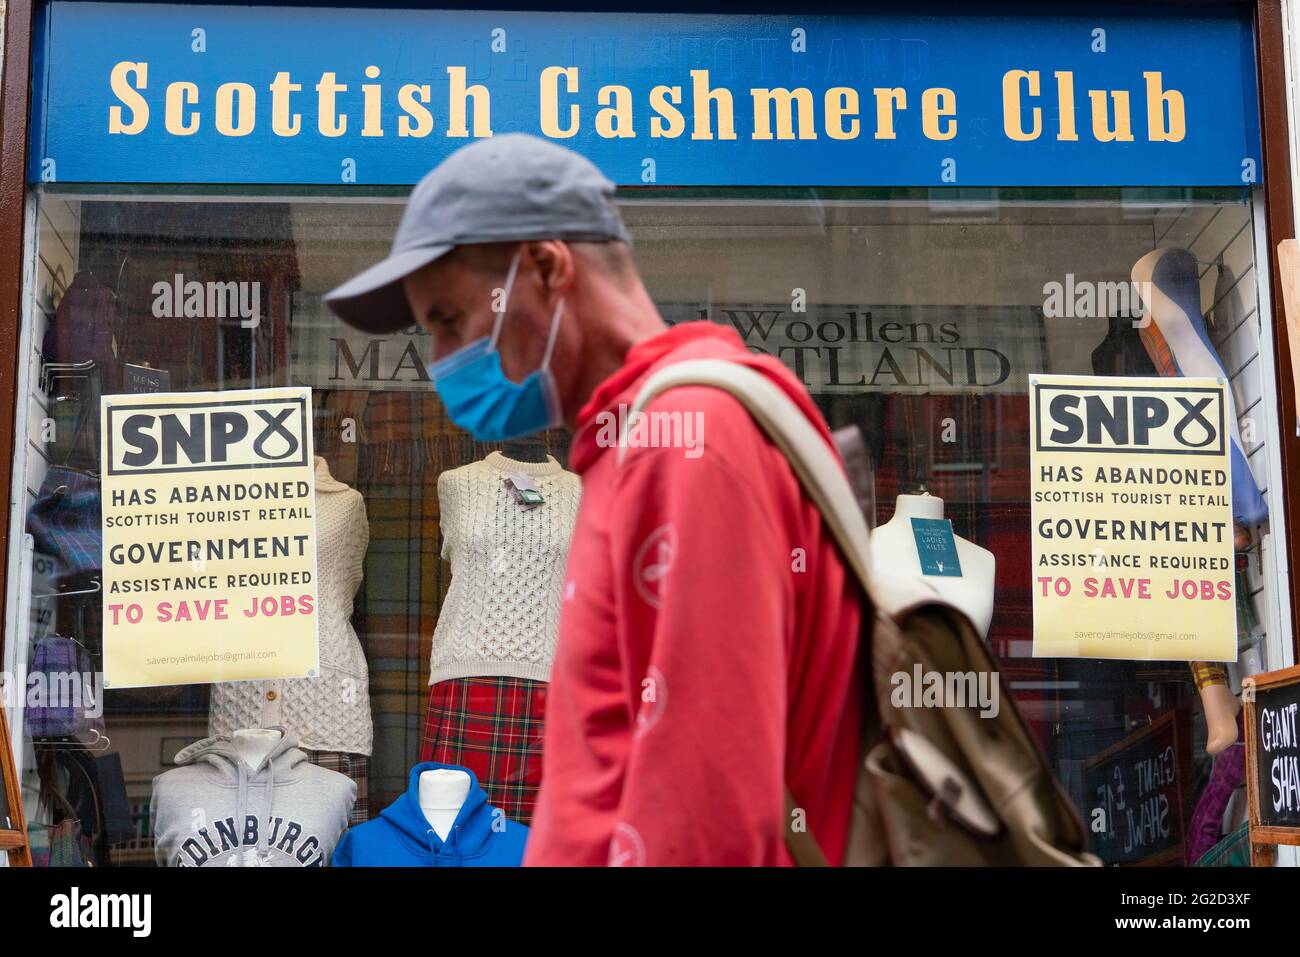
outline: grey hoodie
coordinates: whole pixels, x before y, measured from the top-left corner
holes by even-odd
[[[154,778],[151,806],[157,863],[161,866],[324,866],[343,832],[356,797],[356,784],[345,775],[311,764],[293,736],[287,733],[254,772],[239,757],[230,736],[210,736],[183,749],[176,756],[177,767]]]

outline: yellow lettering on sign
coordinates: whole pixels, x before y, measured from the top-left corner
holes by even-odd
[[[1172,89],[1164,92],[1161,72],[1143,72],[1146,81],[1148,124],[1148,139],[1155,142],[1179,142],[1184,139],[1186,132],[1184,99],[1180,91]],[[1166,125],[1165,107],[1168,106],[1168,121]]]
[[[725,88],[711,89],[709,85],[709,75],[707,70],[690,70],[693,83],[693,105],[694,127],[691,139],[704,140],[714,139],[712,128],[712,104],[717,103],[718,119],[718,140],[736,140],[733,99],[730,91]]]
[[[346,114],[339,116],[336,109],[336,94],[347,90],[347,86],[336,83],[336,74],[332,71],[323,73],[315,88],[318,95],[318,129],[321,135],[328,137],[338,137],[343,135],[348,127]]]
[[[1078,141],[1076,126],[1074,98],[1073,73],[1069,71],[1058,71],[1053,74],[1057,80],[1058,94],[1058,105],[1059,119],[1057,137],[1058,141]]]
[[[131,121],[125,122],[123,118],[123,106],[111,106],[109,112],[109,133],[134,135],[143,131],[147,127],[149,116],[149,105],[137,89],[147,89],[148,66],[146,62],[123,61],[116,64],[110,74],[111,89],[125,107],[131,110]],[[135,79],[135,85],[128,79],[132,75]]]
[[[450,94],[449,115],[447,137],[466,137],[470,135],[466,125],[468,101],[472,98],[474,114],[474,137],[478,138],[492,136],[490,121],[490,94],[486,87],[480,84],[466,86],[466,67],[447,67],[447,72],[450,79]]]
[[[169,84],[166,91],[165,108],[165,128],[168,133],[178,136],[192,135],[198,131],[200,124],[200,119],[197,110],[190,114],[192,122],[186,123],[185,106],[197,104],[198,98],[198,86],[191,82],[178,81]]]
[[[631,90],[626,86],[610,84],[602,87],[598,93],[598,103],[605,108],[598,111],[595,124],[598,135],[604,138],[631,138],[635,136],[633,121],[632,100]],[[614,106],[609,106],[612,98]]]
[[[409,83],[399,88],[398,97],[399,104],[406,114],[398,118],[398,135],[404,137],[413,137],[420,138],[428,136],[433,128],[433,116],[424,104],[430,103],[432,93],[430,85]]]
[[[680,86],[657,85],[650,92],[650,105],[657,115],[652,117],[650,127],[652,138],[676,138],[681,136],[685,129],[685,122],[682,112],[672,105],[682,103],[682,90]]]
[[[224,135],[235,137],[248,135],[253,131],[255,124],[255,108],[256,92],[250,84],[238,82],[227,82],[217,88],[215,100],[215,125],[217,130]],[[238,104],[236,118],[236,100]]]
[[[957,123],[955,119],[948,119],[946,125],[940,121],[954,116],[956,111],[955,93],[952,89],[935,87],[924,91],[922,101],[922,126],[924,134],[930,140],[951,140],[957,135]]]
[[[754,88],[750,90],[753,101],[754,131],[753,138],[757,140],[773,140],[772,119],[774,114],[777,139],[794,139],[794,117],[796,103],[798,108],[798,139],[815,139],[812,93],[806,88],[798,88],[792,91],[784,88]]]
[[[873,93],[876,100],[876,107],[877,117],[875,139],[897,139],[894,127],[894,109],[902,110],[906,108],[906,91],[900,87],[893,88],[874,88]]]
[[[361,133],[363,137],[383,137],[381,101],[382,84],[362,84],[363,98],[363,127]],[[371,65],[365,68],[365,76],[369,79],[378,79],[380,72],[379,66]]]
[[[858,138],[861,122],[856,118],[859,110],[859,100],[857,91],[850,87],[835,87],[827,90],[825,96],[826,127],[828,136],[833,139],[842,140]],[[844,117],[851,117],[847,130],[844,125]]]
[[[569,126],[561,127],[559,119],[559,80],[562,76],[565,81],[565,93],[576,93],[578,89],[578,67],[551,66],[543,70],[540,79],[540,127],[545,136],[555,138],[570,138],[578,133],[580,114],[579,107],[575,104],[569,104]]]
[[[1132,141],[1133,137],[1131,130],[1129,96],[1128,91],[1110,91],[1115,108],[1115,124],[1111,126],[1106,100],[1106,90],[1088,90],[1092,108],[1093,135],[1099,142]]]
[[[1041,108],[1033,106],[1031,130],[1026,131],[1023,126],[1021,95],[1021,84],[1025,84],[1027,96],[1038,97],[1040,88],[1040,76],[1038,71],[1010,70],[1003,75],[1002,86],[1004,130],[1007,137],[1016,141],[1030,141],[1038,138],[1041,133]]]
[[[302,90],[302,84],[291,82],[290,74],[285,70],[277,73],[269,88],[271,92],[272,116],[272,129],[275,134],[284,137],[297,136],[301,129],[301,114],[291,112],[290,100],[291,94]]]

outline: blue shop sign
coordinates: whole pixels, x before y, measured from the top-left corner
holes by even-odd
[[[1082,13],[809,16],[482,12],[56,2],[42,17],[29,171],[33,182],[411,185],[444,155],[475,137],[519,130],[545,136],[585,153],[620,185],[999,186],[1217,186],[1251,184],[1261,179],[1253,34],[1244,9],[1228,5],[1095,7]]]

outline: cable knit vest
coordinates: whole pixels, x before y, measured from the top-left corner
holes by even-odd
[[[546,464],[516,461],[494,451],[482,461],[441,473],[438,480],[441,529],[444,539],[442,557],[451,562],[452,580],[435,629],[430,664],[430,684],[454,678],[500,676],[549,681],[563,590],[565,562],[581,494],[581,480],[549,456]],[[502,482],[511,471],[526,473],[544,497],[544,504],[529,510],[519,506]]]
[[[362,495],[333,477],[324,458],[315,456],[315,495],[317,539],[320,675],[315,678],[217,683],[212,687],[209,722],[209,735],[231,735],[237,729],[280,727],[296,737],[301,748],[316,751],[335,751],[369,756],[372,752],[373,738],[367,662],[351,621],[355,593],[362,579],[364,560],[369,540],[369,527]]]

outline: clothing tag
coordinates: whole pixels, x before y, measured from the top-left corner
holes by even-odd
[[[529,476],[523,473],[511,472],[503,479],[503,483],[517,503],[525,509],[530,509],[543,504],[544,498]]]
[[[910,518],[922,573],[929,576],[962,577],[961,569],[951,521],[946,519]]]

